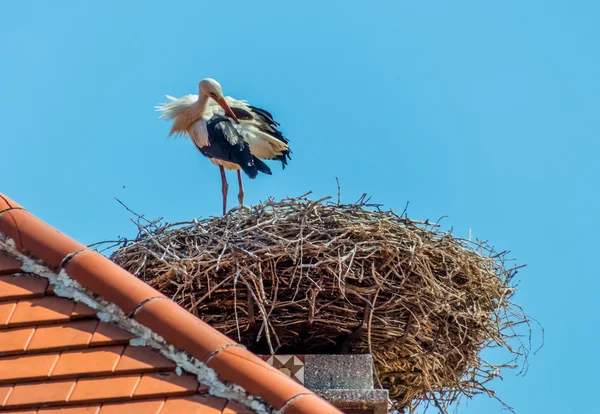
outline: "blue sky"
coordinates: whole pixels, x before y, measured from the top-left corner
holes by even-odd
[[[591,412],[587,396],[596,395],[598,325],[597,294],[600,284],[595,264],[600,226],[599,203],[598,124],[600,85],[600,3],[591,1],[566,2],[542,0],[489,2],[319,1],[295,2],[113,1],[95,2],[7,1],[0,6],[0,91],[0,131],[2,167],[0,190],[67,234],[85,243],[136,233],[127,213],[113,198],[117,197],[138,212],[172,221],[219,214],[221,204],[219,170],[196,152],[190,141],[168,139],[169,123],[158,119],[153,109],[165,96],[195,93],[200,78],[215,77],[228,95],[243,98],[274,113],[291,142],[294,158],[285,172],[273,164],[274,175],[246,181],[247,202],[314,191],[317,197],[336,193],[335,176],[341,180],[343,201],[353,201],[366,191],[377,201],[400,212],[410,200],[409,215],[419,219],[449,217],[443,222],[457,233],[487,239],[529,266],[518,274],[521,281],[517,301],[546,328],[546,346],[530,360],[531,368],[524,378],[508,373],[504,381],[494,384],[499,394],[521,414]],[[459,409],[459,413],[500,413],[502,407],[482,395]],[[231,174],[230,206],[236,203],[235,175]]]

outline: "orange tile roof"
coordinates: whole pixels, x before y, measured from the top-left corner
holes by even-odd
[[[0,413],[15,412],[45,414],[55,413],[72,414],[151,413],[155,414],[248,413],[255,412],[241,402],[263,401],[263,409],[284,414],[341,413],[339,411],[235,342],[215,330],[161,294],[101,255],[76,242],[35,217],[7,197],[0,194],[0,243],[0,283]],[[169,344],[213,370],[220,385],[227,390],[228,400],[210,394],[210,384],[199,383],[196,376],[180,371],[175,363],[147,346],[135,346],[136,335],[118,326],[102,321],[96,310],[71,298],[59,297],[43,272],[34,272],[24,263],[31,258],[55,274],[62,271],[93,295],[118,306],[128,320],[139,323],[161,337]],[[14,249],[5,246],[7,238],[14,241]],[[232,386],[242,387],[247,394]]]

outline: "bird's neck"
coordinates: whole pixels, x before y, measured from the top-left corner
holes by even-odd
[[[170,134],[189,132],[194,123],[201,119],[205,112],[207,105],[208,97],[201,92],[196,102],[191,105],[188,104],[177,116],[171,130]]]
[[[198,99],[194,105],[193,104],[193,109],[196,114],[200,116],[202,116],[205,112],[208,101],[208,96],[202,93],[199,93],[198,98]]]

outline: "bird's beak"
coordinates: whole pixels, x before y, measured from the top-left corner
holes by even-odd
[[[235,122],[239,124],[239,120],[237,118],[235,114],[227,103],[224,98],[220,97],[220,98],[215,99],[216,101],[222,108],[228,116],[232,118]]]

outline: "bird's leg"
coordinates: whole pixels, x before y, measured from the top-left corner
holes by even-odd
[[[239,204],[241,206],[245,205],[244,204],[244,196],[245,194],[244,190],[242,180],[241,170],[238,169],[237,172],[239,188],[238,198]]]
[[[225,168],[221,165],[219,165],[222,183],[223,206],[223,215],[225,215],[227,211],[227,203],[228,185],[225,173]]]

